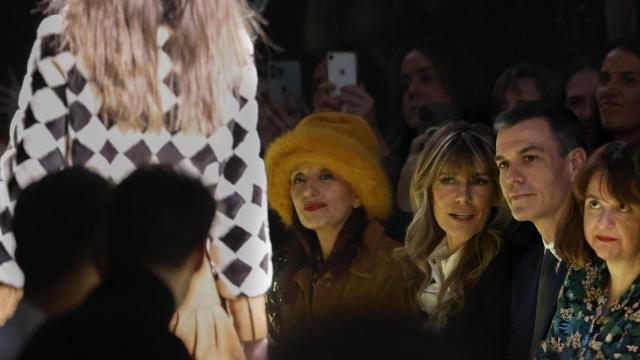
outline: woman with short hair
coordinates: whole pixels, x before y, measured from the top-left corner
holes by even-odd
[[[589,159],[574,180],[574,196],[582,207],[584,217],[583,221],[585,240],[576,239],[566,247],[565,253],[561,254],[571,265],[559,295],[556,313],[546,338],[539,350],[537,358],[546,359],[574,359],[578,358],[605,359],[637,359],[640,355],[640,146],[616,141],[600,147]]]

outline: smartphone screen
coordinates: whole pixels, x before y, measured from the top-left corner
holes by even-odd
[[[269,95],[285,108],[289,113],[302,111],[302,98],[301,67],[299,62],[294,60],[270,61],[267,68],[268,74],[268,81]]]
[[[327,57],[328,79],[330,82],[337,86],[332,95],[335,96],[340,94],[340,89],[344,86],[357,84],[357,62],[355,53],[351,52],[328,52]]]

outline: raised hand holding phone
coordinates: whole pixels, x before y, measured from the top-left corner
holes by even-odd
[[[327,53],[328,81],[336,86],[331,95],[336,96],[341,94],[341,89],[346,86],[357,84],[357,62],[355,53],[351,52],[330,52]]]

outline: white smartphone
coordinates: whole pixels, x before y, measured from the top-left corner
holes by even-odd
[[[336,85],[336,90],[331,94],[335,96],[340,94],[340,89],[344,86],[357,84],[357,61],[355,53],[351,52],[327,52],[328,81]]]
[[[268,74],[268,81],[269,95],[273,98],[288,111],[301,111],[303,98],[302,94],[301,67],[299,61],[291,60],[281,60],[277,61],[270,61],[267,68]]]

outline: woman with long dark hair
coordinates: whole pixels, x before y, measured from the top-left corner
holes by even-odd
[[[403,282],[398,280],[390,253],[398,244],[386,235],[381,223],[389,214],[392,200],[389,182],[380,164],[378,140],[363,118],[343,113],[316,113],[305,118],[291,131],[276,140],[268,149],[265,156],[269,186],[269,202],[292,232],[292,238],[287,250],[282,257],[284,264],[277,274],[272,295],[275,307],[271,333],[278,341],[284,341],[303,331],[322,327],[332,322],[362,316],[392,316],[400,311]]]

